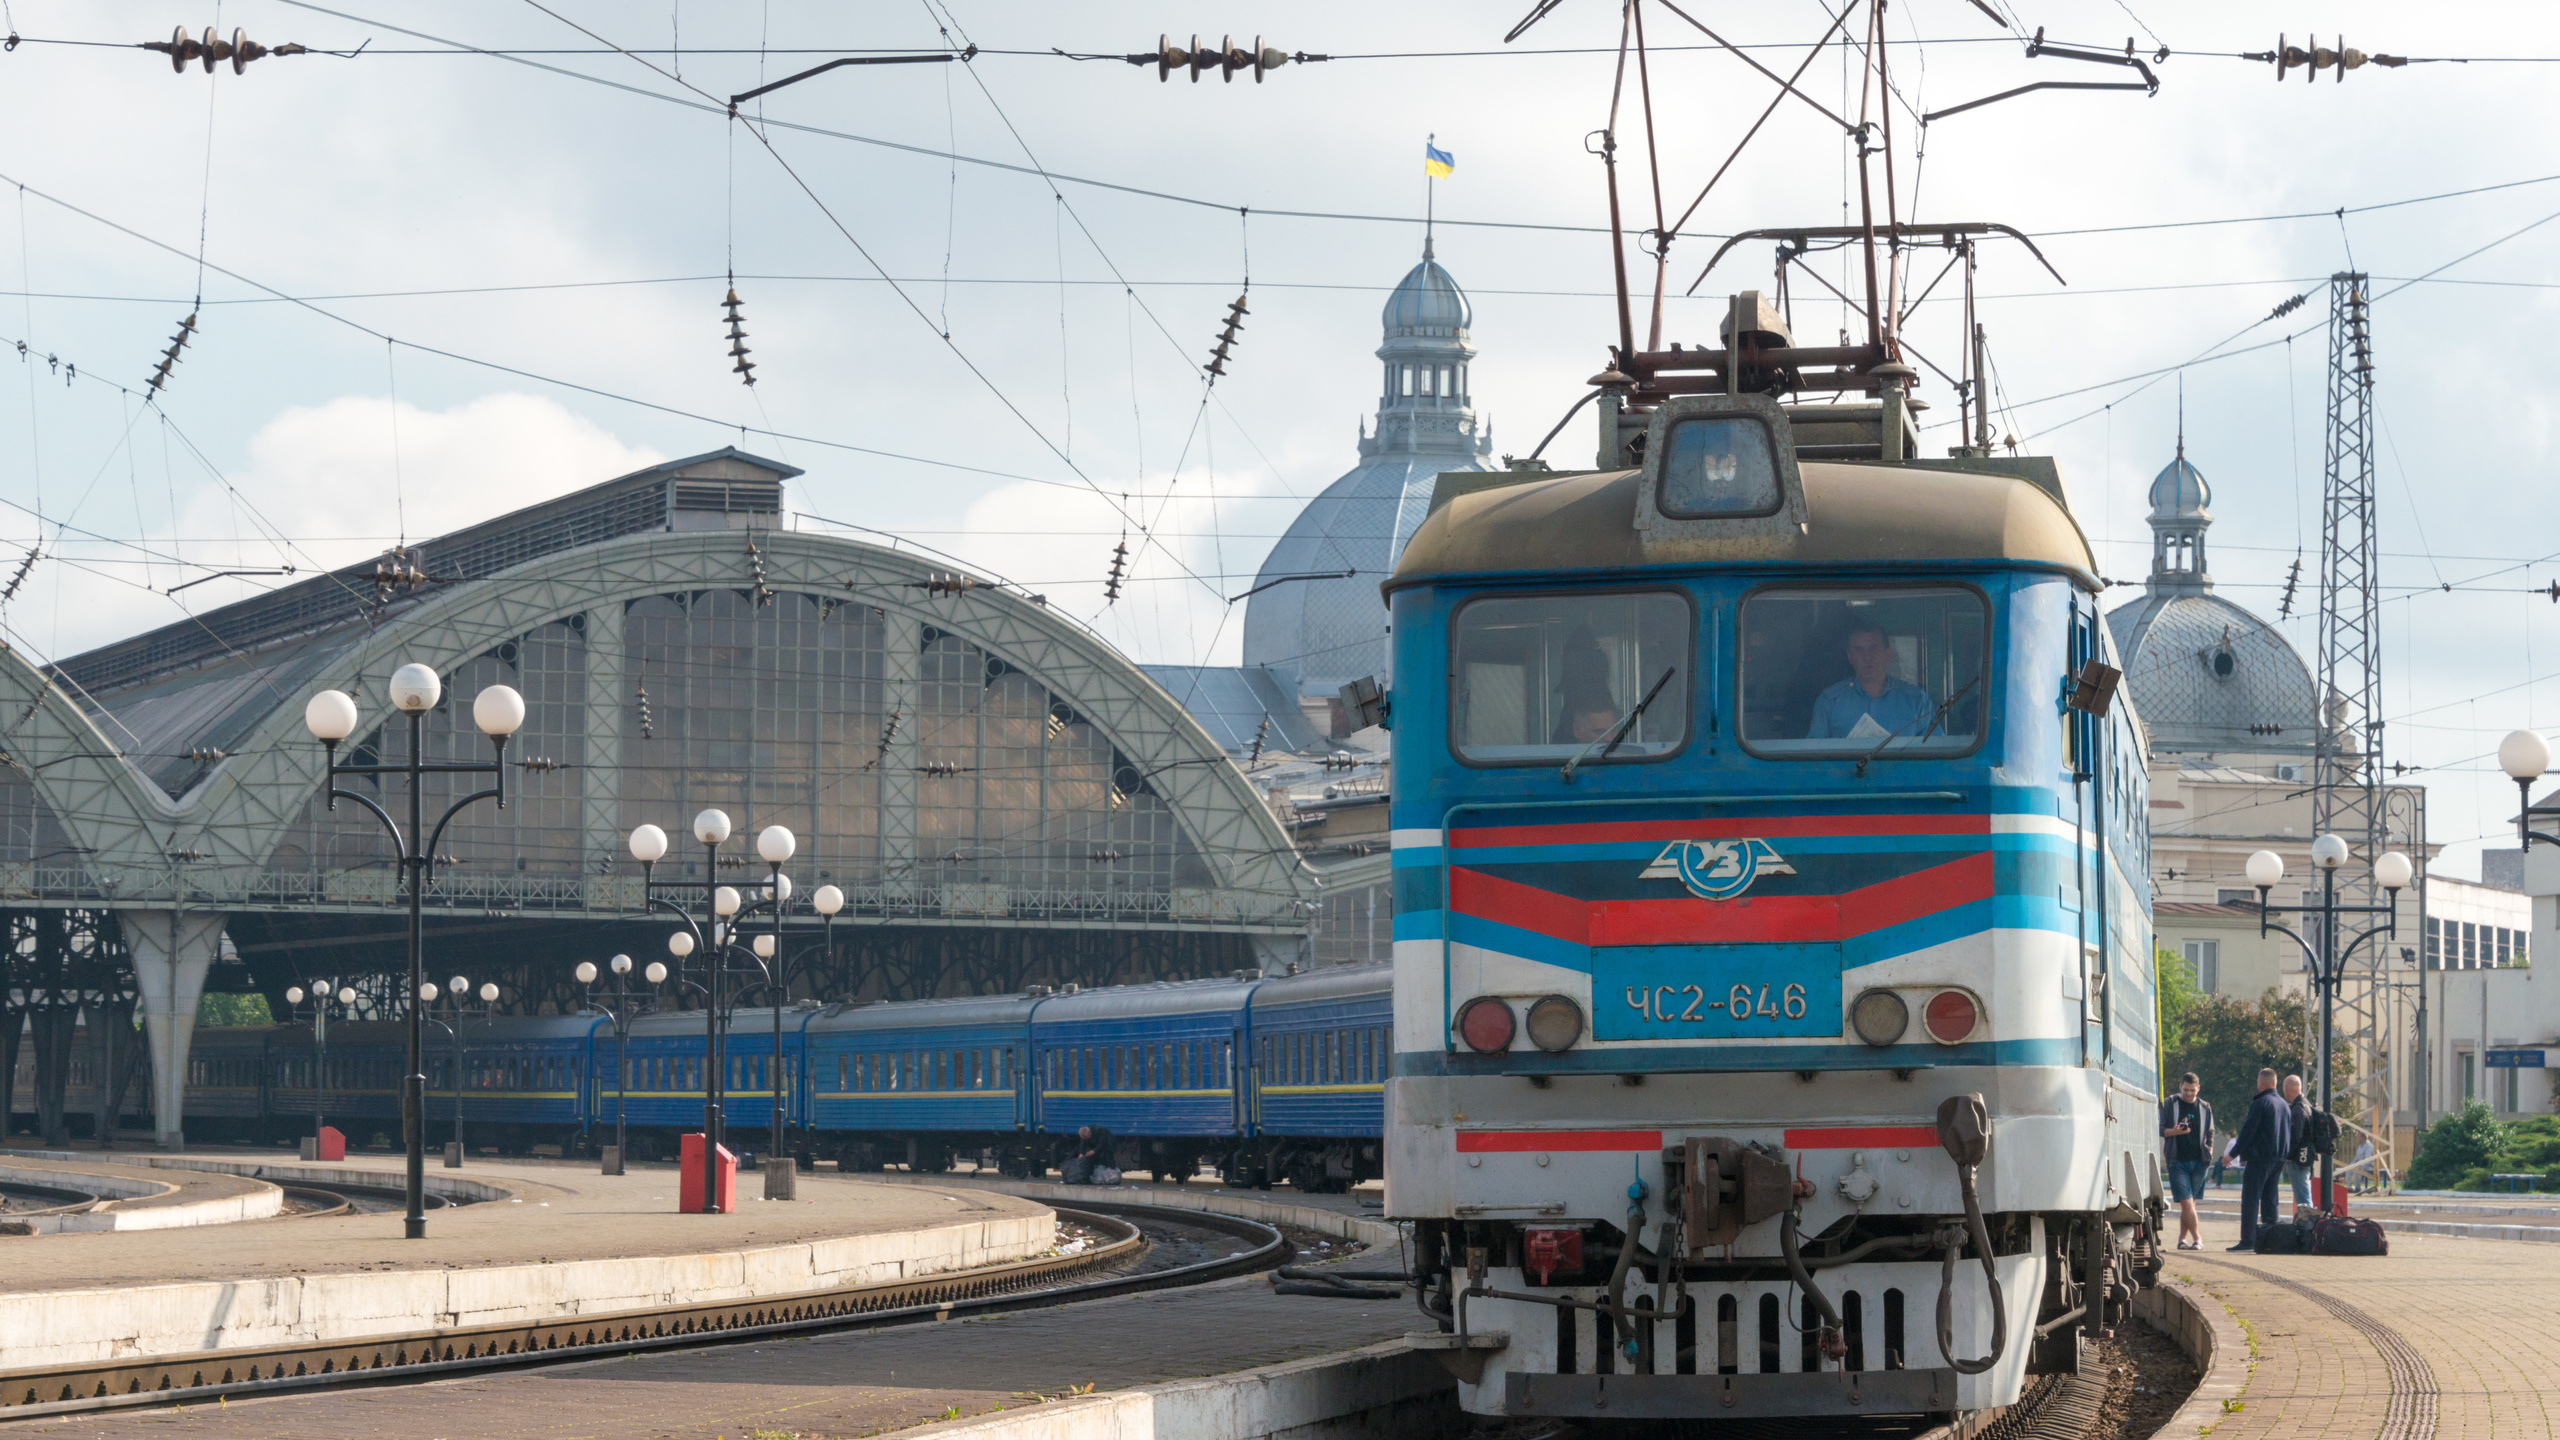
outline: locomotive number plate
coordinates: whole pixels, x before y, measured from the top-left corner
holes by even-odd
[[[1598,1040],[1838,1037],[1843,1030],[1839,944],[1818,942],[1706,946],[1689,945],[1598,947],[1593,950],[1593,1036]]]

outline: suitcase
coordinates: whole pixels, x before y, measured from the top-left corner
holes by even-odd
[[[2311,1232],[2311,1252],[2326,1255],[2379,1256],[2388,1255],[2387,1236],[2380,1225],[2373,1220],[2338,1216],[2323,1216],[2312,1221]]]
[[[2258,1230],[2254,1242],[2255,1253],[2277,1255],[2307,1254],[2312,1252],[2312,1232],[2309,1227],[2291,1222],[2280,1222],[2261,1226]]]

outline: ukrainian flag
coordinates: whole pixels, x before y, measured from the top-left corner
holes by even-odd
[[[1434,144],[1426,142],[1426,173],[1435,178],[1448,178],[1454,171],[1454,157],[1448,152],[1440,150]]]

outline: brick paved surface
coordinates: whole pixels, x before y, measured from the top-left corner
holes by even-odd
[[[2237,1410],[2214,1428],[2215,1440],[2264,1436],[2292,1440],[2349,1440],[2548,1436],[2560,1433],[2560,1246],[2395,1234],[2389,1257],[2256,1256],[2223,1251],[2238,1238],[2236,1222],[2207,1221],[2204,1251],[2175,1254],[2168,1271],[2228,1305],[2250,1333],[2256,1358]]]
[[[747,1440],[760,1432],[846,1438],[1027,1405],[1084,1385],[1106,1390],[1212,1375],[1363,1346],[1403,1334],[1420,1323],[1411,1305],[1277,1296],[1255,1276],[1249,1280],[934,1326],[637,1357],[442,1383],[22,1425],[32,1435],[272,1437],[276,1440],[367,1440],[416,1437],[564,1440]]]

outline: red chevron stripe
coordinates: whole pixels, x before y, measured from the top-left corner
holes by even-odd
[[[1618,945],[1814,942],[1846,939],[1992,896],[1995,878],[1993,856],[1987,850],[1837,896],[1747,896],[1716,903],[1689,896],[1668,899],[1584,901],[1467,868],[1452,868],[1450,903],[1454,912],[1485,918],[1575,944]]]

